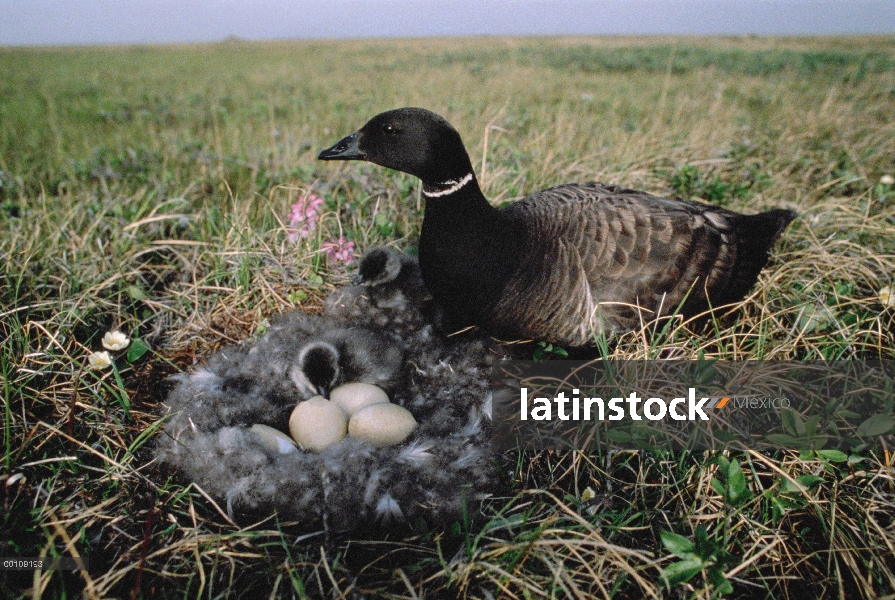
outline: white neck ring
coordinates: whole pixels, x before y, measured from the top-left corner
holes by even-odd
[[[466,174],[466,176],[459,180],[449,180],[441,183],[440,185],[452,185],[449,188],[434,192],[423,191],[424,195],[429,198],[441,197],[455,193],[467,184],[473,179],[473,173]]]

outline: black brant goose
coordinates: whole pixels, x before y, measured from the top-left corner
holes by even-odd
[[[481,192],[460,135],[445,119],[423,108],[403,108],[378,114],[360,129],[319,154],[320,160],[364,160],[421,178],[426,202],[419,248],[419,264],[426,285],[441,309],[446,327],[479,325],[500,336],[537,339],[571,347],[592,346],[599,333],[610,335],[677,311],[688,317],[743,299],[769,259],[769,250],[796,213],[780,209],[750,216],[702,203],[662,197],[603,183],[568,184],[536,192],[503,208],[494,208]]]

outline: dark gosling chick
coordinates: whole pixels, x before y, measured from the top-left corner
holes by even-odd
[[[419,245],[419,263],[425,284],[444,314],[445,329],[479,325],[500,336],[542,340],[570,347],[592,346],[597,335],[618,333],[678,311],[688,318],[743,299],[768,261],[770,248],[797,214],[788,210],[773,210],[755,215],[744,215],[702,203],[661,197],[602,183],[567,184],[538,192],[498,210],[482,194],[460,135],[444,118],[421,108],[403,108],[379,114],[357,131],[320,153],[320,160],[364,160],[421,178],[426,199],[425,213]]]
[[[415,353],[417,343],[427,340],[433,328],[429,326],[438,320],[438,312],[430,294],[423,281],[418,262],[416,258],[396,250],[384,247],[372,247],[363,254],[358,264],[358,268],[351,285],[338,289],[326,299],[325,313],[327,317],[341,321],[347,325],[361,325],[381,327],[410,344],[408,352]]]
[[[378,307],[403,309],[407,304],[420,306],[431,299],[431,295],[425,286],[418,262],[414,257],[385,247],[373,247],[364,253],[359,262],[358,270],[351,283],[368,289],[372,302]]]
[[[400,381],[403,353],[400,343],[386,334],[369,328],[356,327],[328,331],[318,338],[303,345],[299,351],[295,362],[288,374],[304,397],[318,395],[327,397],[332,389],[343,383],[354,382],[370,383],[378,386],[390,393]]]
[[[300,351],[294,365],[290,368],[289,373],[290,378],[304,397],[318,395],[327,397],[334,384],[341,376],[341,370],[339,366],[340,355],[339,351],[332,343],[324,341],[314,341],[305,345]]]

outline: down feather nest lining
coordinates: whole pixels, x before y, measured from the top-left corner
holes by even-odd
[[[167,397],[169,416],[157,446],[158,457],[220,502],[231,516],[278,513],[281,519],[299,521],[302,527],[348,532],[373,524],[415,523],[421,518],[431,524],[448,523],[492,493],[499,476],[491,447],[490,378],[493,360],[507,358],[502,347],[488,338],[445,339],[433,326],[428,298],[421,295],[417,263],[391,250],[373,249],[362,258],[360,271],[378,270],[365,281],[336,290],[328,299],[322,317],[295,311],[274,318],[268,331],[255,342],[228,347],[211,355],[201,367],[174,377],[175,385]],[[297,403],[346,382],[372,382],[386,390],[392,402],[409,410],[420,425],[402,445],[378,448],[365,441],[349,437],[319,453],[302,450],[281,454],[265,448],[249,429],[259,423],[287,433],[289,415]],[[299,360],[311,346],[325,345],[333,362],[323,369]]]

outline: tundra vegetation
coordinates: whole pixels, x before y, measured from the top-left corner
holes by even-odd
[[[486,195],[499,205],[553,184],[594,180],[713,203],[748,213],[782,206],[799,212],[752,293],[732,315],[697,327],[675,321],[641,329],[602,346],[614,358],[895,360],[895,38],[738,38],[507,38],[249,43],[236,41],[200,46],[0,49],[0,396],[2,400],[0,556],[90,556],[89,572],[0,572],[2,597],[315,597],[680,597],[875,598],[895,590],[895,489],[891,423],[884,415],[862,429],[869,445],[760,453],[552,452],[503,457],[510,491],[443,530],[416,528],[383,541],[306,538],[273,515],[237,524],[212,498],[151,462],[153,439],[163,422],[164,378],[196,365],[204,354],[263,332],[267,316],[287,310],[319,311],[326,294],[350,280],[352,253],[380,243],[413,252],[423,214],[417,179],[370,165],[320,163],[315,154],[381,111],[400,106],[424,106],[447,117],[464,137]],[[797,438],[829,426],[789,414],[787,424]],[[122,330],[131,343],[100,357],[105,333]],[[560,356],[563,350],[543,345],[540,356]]]

